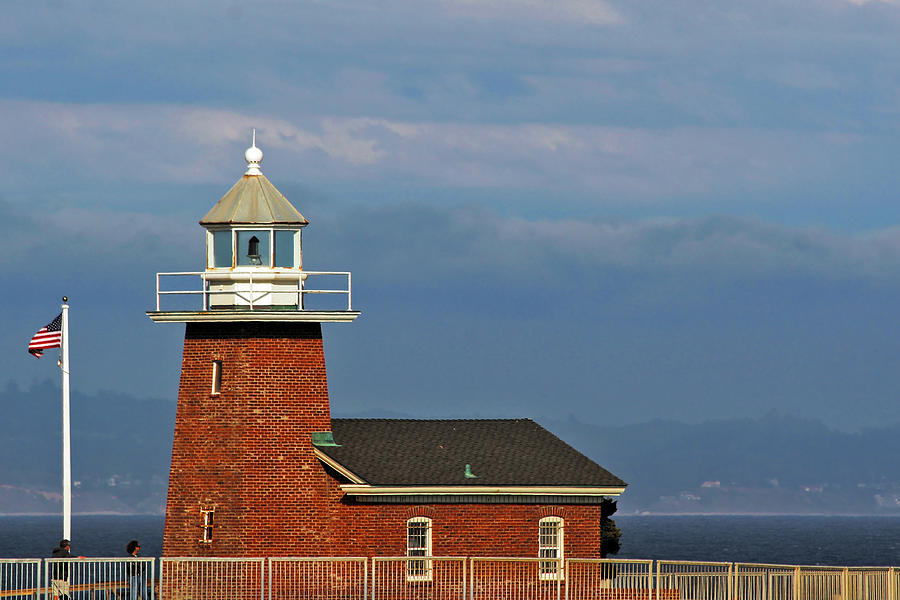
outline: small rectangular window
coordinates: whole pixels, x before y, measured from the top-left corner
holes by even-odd
[[[266,230],[246,230],[242,231],[237,231],[236,239],[237,245],[237,266],[262,266],[266,267],[270,266],[270,231]]]
[[[213,268],[231,268],[233,265],[232,231],[215,231],[213,234]]]
[[[203,543],[210,543],[213,539],[214,515],[214,508],[200,508],[201,522],[201,536],[199,541]]]
[[[274,267],[295,268],[294,251],[294,241],[295,231],[277,230],[274,233]]]
[[[431,547],[431,519],[424,517],[415,517],[407,521],[407,557],[430,557],[432,553]],[[407,580],[414,581],[432,581],[432,560],[421,560],[407,560]]]
[[[556,560],[540,561],[540,578],[547,580],[564,579],[561,567],[563,556],[563,519],[558,517],[547,517],[540,520],[539,525],[539,558]]]
[[[217,395],[221,393],[222,375],[222,361],[218,360],[214,360],[212,363],[212,380],[211,395]]]

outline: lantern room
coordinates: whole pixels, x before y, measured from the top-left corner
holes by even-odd
[[[252,144],[243,154],[248,167],[243,175],[199,222],[206,232],[206,249],[205,270],[201,272],[157,273],[157,310],[147,314],[157,321],[222,320],[226,313],[255,313],[241,317],[236,315],[226,320],[293,320],[346,321],[354,319],[359,313],[351,309],[350,272],[311,272],[303,269],[302,230],[309,222],[262,173],[260,166],[264,154],[256,145],[254,132]],[[314,302],[311,308],[306,301],[313,294],[337,294],[346,297],[346,308],[335,306],[335,302]],[[200,295],[201,310],[167,309],[163,303],[177,304],[178,300]],[[171,289],[170,281],[182,282],[183,278],[200,275],[200,290]],[[315,288],[306,283],[311,276],[317,284]],[[293,317],[284,313],[294,312]]]
[[[248,307],[252,304],[271,307],[291,308],[302,306],[302,229],[309,223],[261,172],[262,151],[255,145],[255,134],[252,145],[245,153],[248,168],[242,177],[199,222],[207,231],[207,261],[205,277],[209,285],[208,308],[212,309]]]

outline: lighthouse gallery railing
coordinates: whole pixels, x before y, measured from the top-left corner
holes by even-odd
[[[240,299],[242,306],[252,310],[270,310],[272,296],[285,294],[296,295],[296,310],[304,310],[304,297],[308,295],[346,295],[346,307],[338,310],[352,311],[352,276],[350,272],[327,271],[304,271],[275,279],[279,285],[285,286],[291,283],[296,283],[292,288],[274,290],[270,288],[273,278],[272,273],[259,273],[254,276],[254,271],[235,271],[228,274],[202,272],[161,272],[156,274],[156,311],[162,311],[162,298],[168,296],[201,296],[201,310],[208,310],[211,304],[211,299],[220,296],[230,296]],[[200,277],[199,288],[183,289],[163,289],[163,279],[182,279],[186,277]],[[306,280],[310,278],[319,281],[327,278],[343,280],[338,286],[325,288],[311,286]],[[230,289],[216,290],[210,288],[214,285],[220,285],[227,281]]]

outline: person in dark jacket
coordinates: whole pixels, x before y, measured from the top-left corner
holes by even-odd
[[[129,600],[147,600],[146,592],[146,564],[141,561],[133,561],[128,564],[129,587],[130,593]],[[138,541],[133,539],[127,544],[126,548],[127,554],[138,559],[139,555],[140,545]]]
[[[64,561],[52,564],[51,579],[51,588],[55,599],[62,600],[69,600],[69,563]],[[65,559],[72,558],[70,540],[64,539],[60,541],[59,546],[52,550],[51,558],[58,559]]]

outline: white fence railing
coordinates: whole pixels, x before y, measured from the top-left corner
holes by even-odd
[[[511,600],[561,600],[563,596],[563,588],[565,580],[565,565],[562,560],[546,558],[473,558],[470,565],[470,600],[495,600],[501,598]]]
[[[17,598],[21,600],[37,599],[40,594],[40,587],[41,559],[6,559],[0,561],[0,598]]]
[[[348,272],[326,271],[304,271],[287,275],[274,275],[270,273],[255,273],[251,271],[236,271],[225,274],[202,272],[161,272],[156,274],[156,311],[163,311],[163,297],[199,297],[200,301],[195,310],[209,310],[213,307],[238,306],[252,310],[266,310],[275,305],[289,305],[304,311],[306,297],[310,295],[346,295],[346,308],[341,304],[337,310],[352,311],[352,274]],[[198,282],[186,289],[180,289],[186,277],[200,278]],[[311,283],[310,279],[319,282],[315,288]],[[328,281],[334,281],[335,285],[326,287]],[[163,289],[169,287],[176,289]]]
[[[464,557],[428,557],[377,557],[372,559],[372,600],[467,600],[466,561]]]
[[[343,600],[365,600],[367,596],[367,558],[270,558],[268,565],[267,587],[270,600],[324,599],[339,598]]]
[[[158,580],[155,558],[0,559],[0,599],[40,600],[590,600],[900,600],[900,567],[836,567],[707,562],[593,559],[424,557],[328,558],[160,558]]]
[[[156,599],[155,566],[156,562],[154,558],[100,558],[70,559],[45,559],[43,572],[44,582],[43,588],[37,591],[39,596],[46,596],[58,600],[152,600]]]
[[[160,584],[159,597],[171,600],[265,600],[264,575],[265,558],[160,558]]]
[[[566,566],[565,594],[567,599],[592,598],[600,598],[638,600],[653,600],[653,560],[585,559],[567,559]]]
[[[656,590],[677,590],[680,598],[689,598],[693,600],[730,600],[732,596],[732,563],[703,562],[691,561],[657,561],[656,576]]]

